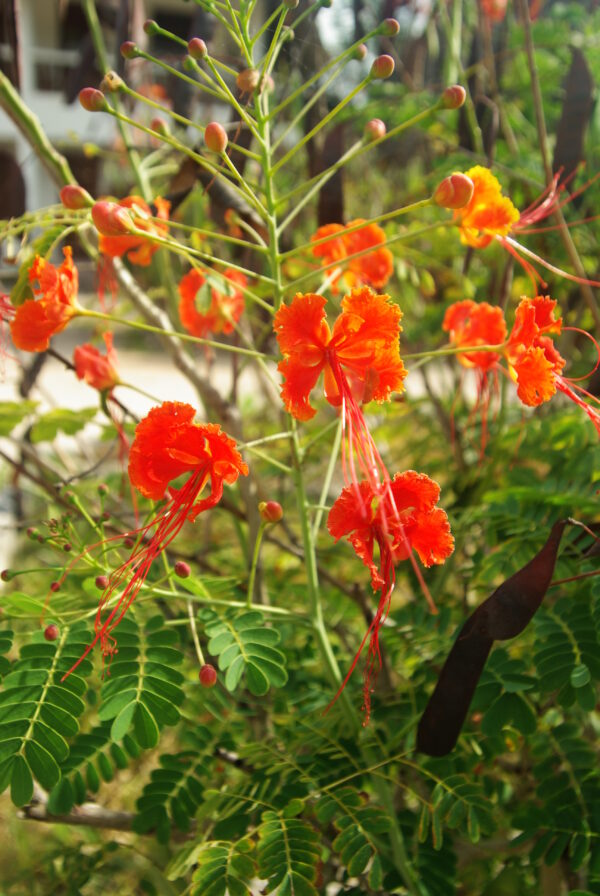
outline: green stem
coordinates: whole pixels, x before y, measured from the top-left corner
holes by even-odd
[[[262,522],[257,533],[255,541],[248,584],[246,605],[248,608],[252,607],[256,576],[261,546],[266,525],[264,522]]]

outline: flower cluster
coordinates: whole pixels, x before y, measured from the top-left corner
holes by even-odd
[[[390,399],[392,393],[402,391],[406,370],[400,357],[399,344],[401,312],[388,296],[376,294],[367,285],[354,289],[342,299],[341,312],[330,329],[325,313],[326,298],[317,294],[297,294],[289,306],[282,306],[275,316],[274,327],[283,357],[278,366],[283,378],[281,394],[286,410],[299,420],[310,420],[317,412],[310,402],[310,395],[323,373],[325,398],[332,406],[340,408],[343,428],[342,463],[346,486],[331,508],[327,528],[336,540],[346,536],[360,559],[370,568],[373,589],[381,595],[371,624],[335,699],[343,689],[354,669],[368,637],[369,641],[364,674],[363,694],[365,721],[369,718],[371,693],[380,664],[379,631],[387,615],[395,582],[395,563],[408,558],[413,564],[426,595],[427,590],[413,555],[417,554],[425,566],[443,563],[454,547],[446,512],[436,507],[440,487],[425,475],[410,471],[399,473],[391,479],[368,428],[361,405],[375,399],[380,403]],[[373,555],[377,546],[378,560]]]
[[[337,223],[328,224],[319,228],[311,238],[314,245],[312,251],[314,256],[320,259],[323,266],[333,269],[331,277],[332,291],[338,292],[338,282],[342,276],[347,288],[364,285],[379,289],[384,287],[393,273],[393,255],[385,245],[386,239],[384,231],[376,224],[367,224],[361,219],[355,219],[345,226]],[[364,226],[354,229],[363,222]]]
[[[247,278],[243,273],[231,268],[225,269],[222,276],[218,278],[218,286],[214,285],[216,279],[214,275],[194,267],[182,279],[179,284],[179,313],[182,325],[192,335],[203,338],[210,334],[230,334],[244,311],[245,303],[243,291],[247,285]]]
[[[451,344],[462,349],[486,346],[488,350],[459,353],[460,364],[477,370],[480,386],[486,385],[489,373],[506,372],[517,385],[517,397],[527,406],[536,407],[552,398],[558,389],[584,410],[600,435],[600,414],[581,395],[593,402],[599,401],[584,389],[561,374],[566,362],[556,348],[551,336],[561,335],[563,318],[555,316],[556,302],[548,296],[539,295],[533,298],[523,297],[517,307],[513,326],[507,339],[507,329],[501,309],[489,305],[468,300],[451,305],[446,312],[442,328],[449,334]]]

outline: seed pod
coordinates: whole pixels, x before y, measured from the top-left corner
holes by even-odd
[[[199,679],[202,686],[206,688],[211,688],[216,684],[217,678],[217,673],[214,667],[210,664],[204,664],[199,671]]]

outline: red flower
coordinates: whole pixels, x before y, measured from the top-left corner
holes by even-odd
[[[598,399],[568,378],[561,376],[566,363],[549,336],[561,334],[563,318],[555,316],[556,302],[548,296],[537,296],[533,298],[523,297],[516,310],[513,327],[507,341],[505,324],[500,311],[484,303],[478,305],[469,300],[451,305],[445,315],[443,328],[449,332],[451,342],[457,346],[468,347],[479,344],[498,345],[498,352],[469,352],[458,357],[465,366],[476,366],[479,376],[479,397],[484,396],[484,439],[485,435],[485,414],[489,398],[487,376],[503,369],[517,384],[517,395],[525,405],[534,407],[544,403],[559,390],[585,411],[600,435],[600,415],[588,402],[598,403]],[[501,357],[507,362],[508,372],[500,365]]]
[[[324,311],[326,299],[318,294],[297,294],[289,306],[282,306],[275,315],[274,327],[284,359],[277,365],[284,378],[281,395],[287,411],[300,420],[309,420],[316,412],[309,402],[310,394],[323,371],[325,396],[331,405],[338,406],[344,401],[364,402],[388,400],[393,391],[402,391],[406,371],[399,355],[400,309],[385,295],[378,295],[366,286],[354,290],[342,300],[342,311],[330,331]]]
[[[148,238],[135,234],[118,236],[109,236],[99,235],[99,249],[105,255],[112,257],[121,257],[126,254],[130,262],[142,266],[148,266],[159,246],[153,243],[151,239],[153,235],[161,237],[168,233],[168,226],[155,219],[169,220],[170,202],[160,197],[153,200],[157,210],[156,218],[153,218],[151,209],[141,197],[133,195],[121,200],[118,205],[132,211],[133,222],[138,230],[142,230],[148,233]]]
[[[113,347],[113,337],[111,333],[105,333],[103,337],[106,345],[106,355],[102,354],[98,349],[90,344],[84,344],[75,348],[73,360],[77,377],[100,391],[112,390],[120,381],[116,368],[116,353]]]
[[[385,246],[386,237],[384,231],[376,224],[369,224],[349,234],[348,229],[362,223],[364,219],[355,219],[345,226],[340,224],[330,224],[320,227],[310,239],[314,242],[330,236],[327,241],[313,247],[313,256],[321,259],[324,266],[338,263],[346,269],[335,276],[332,282],[332,290],[337,293],[337,282],[342,275],[348,288],[365,285],[381,290],[393,274],[393,255]],[[374,250],[350,259],[345,265],[346,258],[369,249]]]
[[[245,303],[243,291],[247,284],[247,277],[241,272],[228,268],[222,273],[226,281],[193,267],[182,279],[179,285],[180,300],[179,305],[179,312],[182,324],[186,330],[194,336],[205,337],[210,333],[231,333],[235,324],[240,318],[244,310]],[[210,285],[217,282],[219,286]]]
[[[439,486],[427,476],[413,471],[395,474],[392,481],[383,482],[376,490],[366,481],[344,488],[329,512],[327,528],[336,541],[345,536],[353,547],[357,555],[370,570],[373,590],[381,592],[377,611],[338,694],[346,684],[357,662],[367,637],[370,636],[364,679],[364,708],[367,721],[370,709],[370,696],[380,664],[379,645],[379,631],[387,615],[395,580],[394,564],[411,556],[413,549],[426,567],[444,563],[453,551],[454,543],[446,513],[436,506],[440,491]],[[375,545],[379,552],[378,564],[374,558]]]
[[[77,303],[78,274],[72,260],[72,248],[67,246],[63,248],[64,260],[58,269],[41,256],[36,257],[29,271],[29,278],[34,294],[42,298],[27,300],[16,309],[15,315],[10,325],[12,337],[15,346],[25,351],[45,351],[49,346],[50,338],[64,329],[72,318],[83,311]],[[39,285],[37,289],[33,284],[37,281]]]
[[[224,483],[233,484],[240,474],[247,475],[248,469],[236,448],[236,443],[214,424],[197,424],[193,422],[195,411],[190,405],[178,402],[166,402],[152,410],[138,425],[129,460],[130,481],[144,496],[154,500],[162,499],[173,480],[184,474],[189,476],[179,489],[169,488],[170,494],[163,508],[149,524],[127,535],[137,539],[137,543],[127,561],[110,575],[108,584],[102,595],[95,621],[95,637],[82,656],[67,674],[71,672],[99,641],[104,656],[111,657],[115,649],[115,640],[112,634],[143,585],[154,561],[169,545],[181,530],[186,521],[194,521],[198,514],[216,505],[222,496]],[[122,590],[118,600],[103,620],[103,610],[117,590]],[[200,495],[209,483],[211,491],[208,496],[200,500]]]
[[[502,309],[484,302],[478,304],[471,300],[465,300],[453,304],[447,309],[442,326],[443,330],[449,333],[449,339],[452,344],[462,347],[482,345],[495,345],[503,343],[506,339],[507,331]],[[492,352],[459,353],[458,360],[465,367],[475,367],[483,371],[489,370],[498,363],[501,355]]]

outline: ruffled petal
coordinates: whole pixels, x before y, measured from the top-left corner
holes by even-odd
[[[514,369],[517,379],[517,394],[520,400],[527,406],[537,406],[550,399],[556,391],[555,375],[553,365],[547,358],[543,348],[537,347],[525,350],[513,364]]]
[[[325,364],[325,360],[311,366],[306,363],[295,354],[281,361],[277,366],[284,379],[281,390],[281,396],[287,412],[299,420],[304,421],[311,419],[317,411],[311,405],[309,399],[310,393],[316,384]]]

